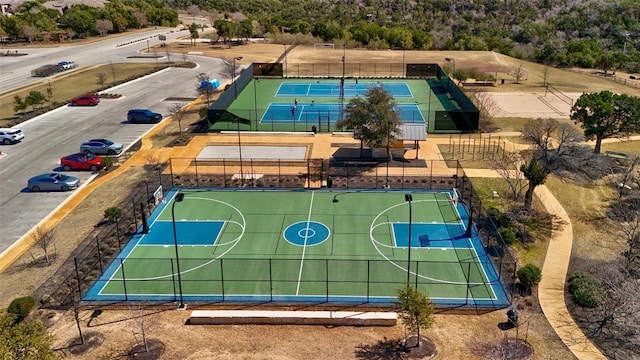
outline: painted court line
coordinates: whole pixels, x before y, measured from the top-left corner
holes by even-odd
[[[300,266],[297,287],[296,292],[296,296],[300,295],[299,294],[299,290],[301,282],[301,278],[302,274],[304,261],[305,257],[306,247],[308,236],[308,230],[312,211],[315,192],[316,191],[312,191],[311,195],[311,199],[309,209],[307,221],[307,229],[305,232],[304,238],[304,242],[301,261]]]

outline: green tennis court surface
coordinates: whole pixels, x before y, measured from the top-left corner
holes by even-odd
[[[312,131],[312,125],[320,131],[335,131],[335,124],[342,116],[340,109],[356,96],[362,97],[370,87],[382,87],[391,93],[397,105],[397,112],[401,121],[405,123],[423,123],[427,125],[435,118],[436,112],[440,111],[458,109],[457,105],[449,98],[445,88],[438,82],[430,82],[426,79],[345,79],[344,84],[338,79],[278,79],[260,78],[251,80],[237,94],[227,108],[223,116],[211,125],[210,130],[214,131],[225,130],[300,131]]]
[[[437,304],[501,307],[510,304],[492,261],[487,255],[474,227],[467,229],[468,213],[464,204],[451,202],[452,192],[412,191],[412,203],[405,202],[406,191],[352,191],[181,190],[185,195],[181,203],[173,200],[178,189],[173,189],[166,194],[167,202],[159,204],[148,220],[150,233],[135,235],[86,294],[83,300],[106,301],[138,300],[155,301],[178,301],[181,292],[187,302],[256,302],[293,303],[302,302],[391,304],[395,299],[396,290],[409,281]]]

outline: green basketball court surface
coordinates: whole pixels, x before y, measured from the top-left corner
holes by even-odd
[[[487,255],[476,228],[470,221],[467,206],[452,200],[455,191],[402,191],[260,190],[180,189],[174,188],[166,193],[165,201],[159,203],[148,219],[149,231],[146,235],[141,227],[82,298],[88,301],[178,301],[182,296],[185,302],[259,302],[286,303],[370,304],[391,305],[395,300],[396,291],[408,282],[429,296],[436,305],[453,306],[503,307],[509,305],[509,299],[491,258]],[[175,202],[177,192],[185,194],[183,201]],[[412,202],[405,201],[406,194],[412,195]]]

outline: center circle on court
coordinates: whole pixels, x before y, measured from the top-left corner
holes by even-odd
[[[329,238],[330,232],[329,228],[325,225],[321,223],[313,221],[303,221],[301,222],[297,222],[290,225],[284,230],[283,235],[285,240],[293,245],[304,246],[309,246],[316,245],[323,242]]]

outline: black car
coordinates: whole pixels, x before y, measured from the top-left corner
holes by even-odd
[[[131,123],[157,123],[161,121],[163,117],[161,114],[153,112],[147,109],[133,109],[128,111],[127,120]]]

